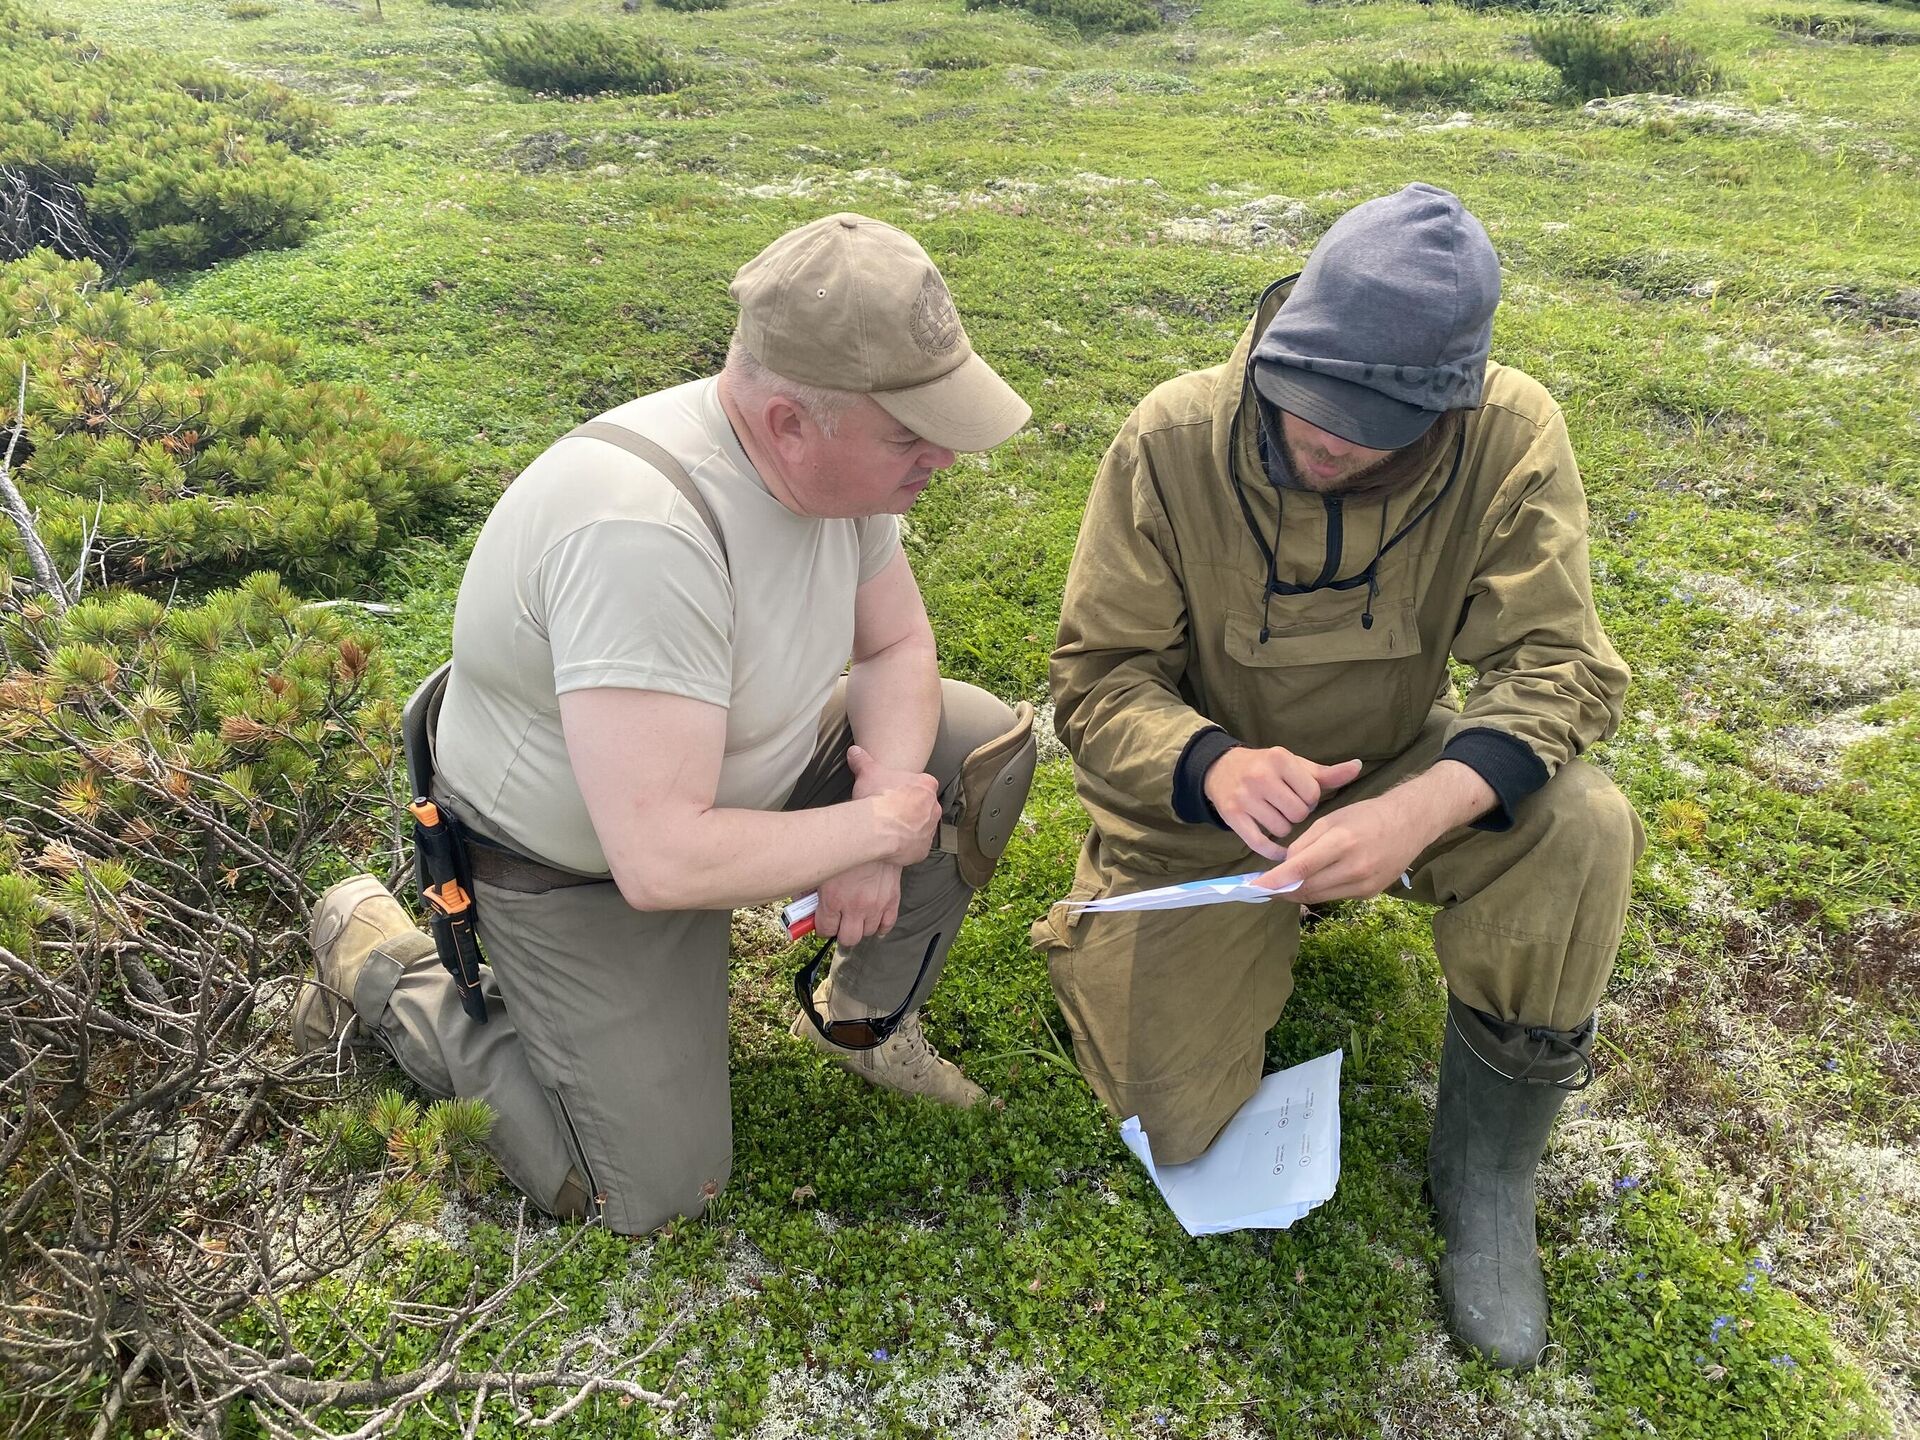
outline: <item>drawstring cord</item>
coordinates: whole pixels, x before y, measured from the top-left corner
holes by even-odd
[[[1282,499],[1276,487],[1276,518],[1273,544],[1267,548],[1267,574],[1263,594],[1262,623],[1258,642],[1264,646],[1270,638],[1269,618],[1271,602],[1277,586],[1276,563],[1277,548],[1280,541]]]
[[[1521,1073],[1511,1078],[1517,1082],[1531,1080],[1534,1071],[1550,1053],[1572,1054],[1582,1067],[1579,1077],[1535,1082],[1551,1084],[1559,1088],[1572,1091],[1583,1090],[1592,1084],[1596,1075],[1595,1065],[1588,1050],[1581,1047],[1569,1034],[1544,1027],[1530,1027],[1525,1032],[1527,1039],[1539,1044],[1541,1048]],[[1570,1032],[1576,1036],[1581,1032]]]
[[[1466,425],[1460,425],[1452,466],[1443,487],[1388,540],[1386,536],[1387,507],[1383,498],[1381,509],[1381,538],[1375,557],[1360,574],[1346,579],[1295,585],[1277,580],[1277,551],[1282,528],[1283,490],[1270,481],[1276,498],[1276,516],[1272,544],[1262,535],[1236,468],[1229,464],[1229,474],[1243,518],[1265,561],[1266,573],[1259,644],[1265,645],[1271,637],[1270,610],[1273,595],[1304,595],[1324,589],[1344,591],[1366,586],[1367,596],[1360,623],[1366,631],[1373,627],[1373,606],[1379,595],[1378,567],[1384,558],[1433,513],[1455,484],[1461,471],[1466,443]],[[1270,466],[1268,426],[1263,412],[1258,442],[1263,464]]]
[[[1364,573],[1367,584],[1367,598],[1361,619],[1362,629],[1370,631],[1374,623],[1373,606],[1379,591],[1377,572],[1380,557],[1386,553],[1386,507],[1383,500],[1381,508],[1380,533],[1376,543],[1377,551],[1375,559],[1371,562]]]

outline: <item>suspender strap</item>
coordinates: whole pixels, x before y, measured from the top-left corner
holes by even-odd
[[[660,472],[697,512],[719,550],[724,564],[728,561],[725,539],[710,507],[682,465],[666,450],[654,442],[623,427],[595,419],[577,426],[561,438],[592,438],[615,446],[640,459]]]

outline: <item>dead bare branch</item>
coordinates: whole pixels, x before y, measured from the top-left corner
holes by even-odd
[[[25,435],[28,368],[23,362],[20,372],[17,403],[10,426],[5,453],[0,458],[0,508],[4,508],[24,547],[35,584],[48,598],[56,612],[62,612],[70,606],[74,597],[63,581],[42,540],[34,517],[15,481],[13,467],[19,446]]]

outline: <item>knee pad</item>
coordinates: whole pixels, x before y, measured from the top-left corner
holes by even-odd
[[[1035,709],[1024,700],[1016,706],[1014,723],[1007,731],[974,749],[962,762],[956,782],[956,794],[950,804],[954,819],[941,827],[940,848],[956,856],[961,877],[974,890],[982,889],[991,878],[1022,812],[1036,768],[1037,750],[1033,730]]]

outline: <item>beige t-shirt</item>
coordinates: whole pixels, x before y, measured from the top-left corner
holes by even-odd
[[[795,515],[771,495],[749,462],[722,408],[714,378],[631,400],[600,417],[653,440],[681,462],[714,513],[728,550],[724,561],[697,512],[659,471],[616,446],[590,438],[562,439],[533,461],[499,499],[478,537],[458,594],[453,631],[453,668],[437,726],[438,775],[486,826],[531,855],[571,869],[603,875],[608,867],[566,754],[557,695],[600,686],[667,692],[727,707],[726,743],[715,803],[723,807],[772,809],[783,804],[813,751],[819,716],[852,651],[855,588],[880,573],[899,548],[896,518],[818,519]]]

